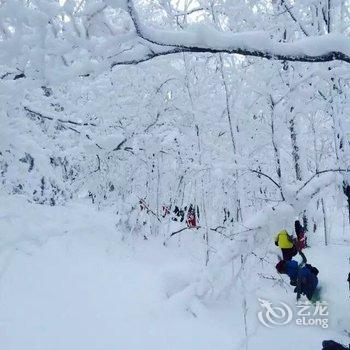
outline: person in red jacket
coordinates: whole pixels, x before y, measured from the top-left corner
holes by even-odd
[[[307,243],[306,232],[304,228],[301,224],[299,220],[296,220],[295,223],[295,231],[297,238],[297,249],[298,251],[302,251],[307,245]]]
[[[186,223],[189,228],[193,228],[197,226],[196,214],[195,209],[191,203],[187,212],[186,221]]]

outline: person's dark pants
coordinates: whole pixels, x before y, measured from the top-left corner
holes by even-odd
[[[281,249],[282,251],[283,260],[292,260],[292,259],[297,253],[296,249],[294,248],[296,247],[291,247],[293,248],[283,248]]]
[[[305,283],[306,284],[302,284],[302,291],[306,296],[309,300],[311,300],[318,284],[318,279],[315,275],[311,274],[310,274]]]

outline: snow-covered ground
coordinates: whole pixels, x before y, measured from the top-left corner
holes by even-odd
[[[257,297],[264,298],[274,303],[284,301],[294,309],[294,295],[288,285],[283,289],[273,280],[257,277],[246,283],[249,290],[246,307],[234,296],[209,300],[201,300],[194,295],[192,286],[205,274],[214,273],[215,269],[205,271],[199,239],[177,245],[178,237],[165,247],[162,239],[143,240],[131,238],[121,241],[122,236],[115,226],[113,214],[109,212],[100,212],[80,202],[62,207],[51,207],[29,204],[19,197],[0,197],[0,349],[9,350],[111,350],[162,349],[190,350],[237,349],[302,350],[321,349],[321,340],[333,339],[347,343],[345,330],[350,331],[350,302],[346,278],[349,268],[349,246],[336,245],[328,247],[317,246],[306,251],[310,262],[319,268],[324,297],[329,303],[329,328],[325,329],[315,326],[297,326],[293,321],[289,325],[268,328],[259,323],[257,315],[261,309]],[[271,264],[262,265],[262,275],[279,278]],[[246,331],[244,325],[244,309],[246,309]]]

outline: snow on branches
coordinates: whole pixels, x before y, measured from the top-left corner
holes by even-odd
[[[258,57],[273,60],[307,62],[324,62],[336,60],[350,63],[350,40],[346,35],[339,33],[319,35],[311,35],[292,41],[280,41],[268,32],[254,29],[247,31],[220,30],[212,25],[205,23],[188,25],[185,29],[161,28],[161,24],[145,24],[145,19],[140,16],[133,0],[102,0],[78,4],[71,0],[61,6],[55,1],[42,2],[32,1],[5,1],[0,6],[1,27],[0,34],[0,60],[2,67],[1,80],[17,80],[27,78],[43,83],[48,82],[60,82],[77,77],[85,77],[99,74],[119,65],[133,65],[150,60],[156,57],[186,52],[197,53],[224,53]],[[297,21],[295,15],[287,5],[283,3],[293,20]],[[299,30],[305,35],[306,29],[298,22]],[[166,16],[170,16],[163,7]]]

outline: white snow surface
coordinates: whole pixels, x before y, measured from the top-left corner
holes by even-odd
[[[122,235],[115,226],[112,212],[99,212],[82,202],[60,207],[51,207],[26,203],[22,197],[0,197],[0,350],[77,350],[101,350],[172,349],[176,350],[213,349],[267,349],[302,350],[321,349],[321,341],[328,338],[347,343],[344,329],[349,331],[350,319],[350,306],[346,276],[348,271],[349,246],[339,245],[325,247],[319,246],[308,249],[306,253],[311,263],[319,268],[325,299],[329,302],[330,326],[327,330],[317,327],[302,327],[292,324],[271,329],[265,327],[258,322],[257,314],[260,309],[257,298],[262,297],[274,302],[283,301],[293,306],[295,297],[288,285],[285,289],[273,284],[270,280],[255,278],[247,282],[247,317],[248,337],[245,337],[241,301],[234,292],[228,298],[200,299],[200,293],[194,293],[193,285],[200,285],[200,279],[218,271],[218,266],[204,268],[201,243],[194,233],[188,233],[188,239],[176,237],[166,246],[162,245],[164,238],[144,240],[134,237],[121,241]],[[278,277],[272,265],[264,265],[263,274]],[[270,254],[269,259],[275,259],[277,250]]]

